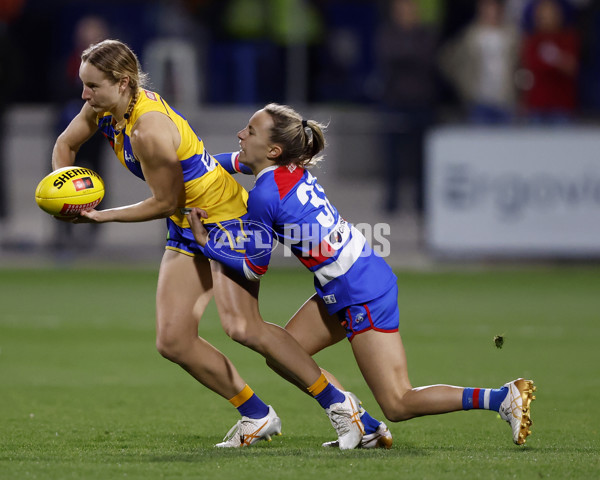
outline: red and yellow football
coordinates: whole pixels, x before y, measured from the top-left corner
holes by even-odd
[[[82,211],[94,209],[102,200],[105,192],[103,179],[94,171],[85,167],[70,166],[55,170],[41,180],[36,188],[35,197],[38,206],[48,214],[59,217],[72,217],[77,215]]]

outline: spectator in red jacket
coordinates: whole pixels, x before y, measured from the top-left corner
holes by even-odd
[[[578,32],[568,26],[560,4],[555,0],[538,0],[534,6],[532,31],[524,37],[522,56],[523,73],[521,77],[521,85],[524,89],[523,104],[527,117],[535,123],[567,123],[573,119],[577,106],[577,81],[580,59],[580,40]]]

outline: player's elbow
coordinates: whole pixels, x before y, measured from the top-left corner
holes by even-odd
[[[156,200],[155,206],[156,210],[156,216],[160,218],[164,218],[169,217],[173,215],[177,212],[178,208],[178,202],[175,200]]]
[[[175,206],[170,206],[164,209],[163,213],[163,217],[169,217],[173,215],[177,212],[178,208],[176,204]]]

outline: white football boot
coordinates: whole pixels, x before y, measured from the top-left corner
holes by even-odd
[[[393,438],[388,428],[384,422],[381,421],[376,431],[370,434],[365,434],[361,440],[358,448],[370,449],[377,448],[381,448],[390,449],[393,442]],[[339,443],[338,440],[322,443],[322,447],[339,447]]]
[[[387,449],[391,448],[393,442],[393,438],[387,426],[384,422],[380,422],[376,431],[370,434],[365,434],[362,439],[358,447],[367,449],[378,448],[383,448]],[[362,407],[362,403],[352,392],[347,392],[352,398],[358,406],[358,409],[360,417],[365,413],[365,409]],[[338,440],[322,443],[322,447],[339,447],[339,443]]]
[[[329,418],[331,423],[338,435],[338,445],[341,450],[356,448],[360,443],[364,434],[364,427],[360,419],[359,404],[355,396],[347,392],[343,392],[345,397],[344,402],[337,403],[333,404],[325,410]]]
[[[235,448],[249,446],[261,440],[271,441],[271,435],[281,435],[281,421],[272,407],[269,405],[269,413],[265,417],[257,419],[252,419],[244,416],[229,431],[222,442],[215,445],[215,447],[222,448]]]
[[[380,422],[377,429],[374,433],[364,435],[361,441],[360,447],[369,449],[372,448],[381,448],[390,449],[392,445],[393,441],[392,435],[387,426],[384,422]]]
[[[525,444],[527,436],[531,434],[532,421],[530,417],[530,404],[536,398],[533,394],[536,390],[532,380],[527,380],[520,378],[504,385],[508,390],[507,396],[500,405],[499,413],[502,419],[508,422],[512,429],[514,443],[518,445]]]

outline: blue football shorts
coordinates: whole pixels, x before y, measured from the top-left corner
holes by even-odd
[[[354,336],[369,330],[373,330],[388,333],[397,332],[399,327],[398,288],[397,285],[376,299],[363,304],[352,305],[341,310],[337,314],[342,326],[345,328],[347,337],[351,342]]]
[[[197,243],[192,232],[191,228],[184,228],[179,226],[169,218],[167,218],[167,232],[166,249],[175,251],[190,256],[194,256],[198,254],[204,255],[204,247]],[[240,218],[233,219],[218,223],[205,223],[204,225],[211,236],[217,235],[226,232],[228,233],[221,238],[231,240],[236,238],[243,231],[241,228],[242,223]],[[235,248],[229,245],[228,248]]]
[[[194,256],[198,254],[204,255],[204,251],[203,247],[197,243],[190,228],[184,228],[179,226],[169,218],[166,218],[167,230],[166,249],[175,251],[190,256]],[[205,224],[205,227],[210,231],[216,224]]]
[[[184,228],[179,226],[169,218],[166,219],[167,227],[166,249],[171,250],[190,256],[194,256],[197,254],[203,254],[203,247],[197,243],[190,228]]]

